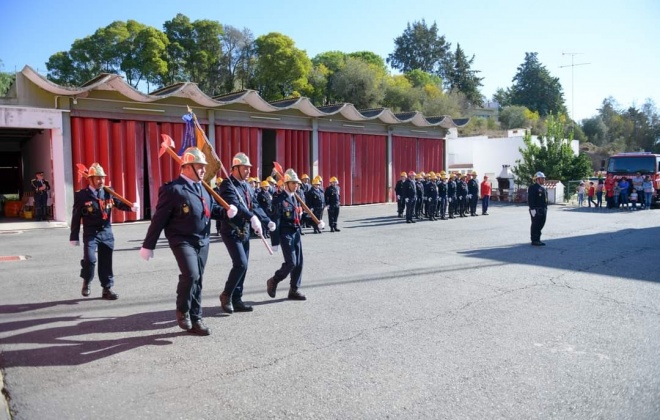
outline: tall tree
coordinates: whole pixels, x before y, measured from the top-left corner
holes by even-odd
[[[523,138],[525,148],[519,148],[522,158],[518,160],[512,169],[516,184],[523,185],[531,185],[534,174],[538,171],[542,171],[548,179],[559,180],[565,185],[570,180],[584,179],[593,173],[592,163],[584,153],[574,154],[570,144],[573,139],[572,130],[567,129],[564,119],[549,115],[546,121],[546,134],[538,137],[539,145],[532,141],[531,133],[527,132]]]
[[[169,42],[165,34],[155,28],[147,26],[133,20],[126,21],[127,36],[122,41],[117,43],[121,56],[121,60],[119,66],[125,75],[127,83],[137,88],[141,82],[146,82],[150,88],[151,84],[159,85],[159,75],[167,72],[167,65],[165,52]]]
[[[476,75],[480,72],[471,68],[474,60],[474,54],[469,60],[467,57],[458,43],[453,57],[452,66],[449,71],[448,78],[448,85],[451,90],[456,90],[464,94],[468,102],[472,106],[481,106],[483,103],[483,96],[479,90],[483,79]]]
[[[312,64],[305,51],[296,48],[294,42],[291,38],[280,33],[273,32],[257,38],[255,42],[257,58],[255,71],[254,86],[265,100],[275,100],[293,96],[299,96],[301,91],[310,90],[307,78]]]
[[[334,74],[333,88],[334,93],[341,102],[346,102],[351,103],[359,109],[378,107],[383,98],[385,91],[385,82],[379,68],[366,62],[361,59],[348,57],[344,67]]]
[[[320,104],[329,104],[339,102],[335,94],[334,83],[334,75],[345,66],[347,55],[339,51],[328,51],[317,55],[311,60],[315,69],[315,74],[310,82],[318,86],[314,89],[323,89],[323,91],[319,90],[315,90],[315,97],[320,97]],[[325,78],[325,82],[319,79],[319,74],[323,74]]]
[[[449,52],[452,45],[446,41],[444,35],[438,36],[438,28],[436,23],[428,27],[424,19],[420,22],[408,23],[402,35],[394,39],[395,47],[394,52],[389,54],[386,61],[391,67],[399,70],[405,73],[418,69],[428,73],[434,73],[440,75],[445,81],[450,59]]]
[[[552,113],[557,115],[566,113],[562,88],[558,78],[551,76],[549,72],[539,61],[536,52],[531,53],[525,53],[525,61],[518,67],[517,72],[513,79],[513,84],[510,91],[510,104],[524,106],[533,111],[537,111],[542,118]]]
[[[600,116],[596,115],[594,117],[582,120],[582,129],[586,136],[588,141],[596,145],[602,145],[606,142],[607,134],[608,129],[603,120]]]
[[[244,84],[241,75],[241,71],[249,69],[249,61],[252,55],[254,38],[251,32],[247,29],[240,30],[232,26],[225,25],[221,40],[223,55],[221,61],[221,76],[222,80],[221,84],[226,92],[243,89],[248,83]]]

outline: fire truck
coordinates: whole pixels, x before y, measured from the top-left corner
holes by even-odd
[[[653,204],[657,206],[660,198],[657,191],[660,187],[660,154],[656,154],[649,152],[633,152],[629,153],[621,153],[611,156],[608,161],[606,174],[611,175],[617,180],[623,177],[630,179],[638,172],[643,176],[649,175],[650,176],[654,186]]]

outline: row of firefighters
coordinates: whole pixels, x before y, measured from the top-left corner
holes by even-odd
[[[299,178],[302,182],[301,187],[295,192],[309,208],[319,221],[323,220],[324,210],[328,207],[328,218],[331,232],[340,232],[337,223],[340,205],[340,190],[338,178],[334,176],[329,179],[329,186],[323,188],[323,180],[321,176],[315,176],[311,182],[308,174],[304,174]],[[258,177],[252,177],[247,180],[251,190],[252,200],[258,202],[261,208],[270,215],[273,197],[284,190],[284,182],[281,178],[276,180],[273,176],[269,176],[261,182]],[[312,227],[315,234],[323,233],[320,228],[313,222],[307,213],[301,213],[301,227]],[[217,176],[215,192],[219,192],[219,187],[224,178]],[[268,228],[263,227],[264,237],[269,238]],[[216,230],[219,235],[220,221],[216,221]]]
[[[441,220],[452,219],[456,217],[477,216],[477,207],[480,191],[480,185],[477,179],[477,173],[473,172],[466,175],[456,173],[449,175],[444,171],[437,173],[431,172],[427,173],[401,172],[400,179],[395,186],[395,190],[397,201],[397,212],[399,217],[402,217],[405,210],[406,223],[415,223],[415,219],[420,219],[424,216],[431,220]],[[481,186],[481,196],[490,197],[492,187],[485,176]],[[487,205],[483,207],[482,214],[487,214]]]

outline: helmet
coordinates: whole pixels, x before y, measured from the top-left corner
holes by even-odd
[[[437,177],[435,173],[431,172],[430,177],[431,180],[437,180]]]
[[[443,170],[441,170],[440,173],[441,177],[443,175],[446,175],[446,172]]]
[[[423,172],[422,172],[418,174],[416,174],[415,179],[422,179],[423,177]]]
[[[538,172],[533,176],[536,178],[546,178],[546,177],[543,172],[540,171]]]
[[[240,152],[236,154],[232,160],[232,168],[236,166],[246,166],[250,167],[252,166],[248,157],[248,156],[241,152]]]
[[[96,163],[92,163],[92,164],[88,170],[88,177],[96,176],[105,177],[106,175],[103,169],[100,165],[101,164],[94,162]]]
[[[333,183],[338,183],[338,181],[337,177],[334,177],[334,176],[330,178],[329,182],[331,183],[335,182]]]
[[[268,188],[270,185],[268,181],[265,180],[261,182],[260,186],[263,188]]]
[[[416,173],[413,171],[409,171],[408,174],[408,176],[414,176],[412,177],[416,176]]]
[[[285,171],[283,182],[291,182],[302,183],[293,169],[290,168]]]
[[[322,182],[322,178],[320,176],[316,176],[312,181],[312,184],[315,185],[320,185]]]
[[[310,179],[308,175],[304,173],[303,173],[301,177],[300,178],[301,180],[305,180],[305,179],[309,180]]]
[[[188,147],[184,152],[182,156],[181,165],[192,164],[201,164],[206,165],[207,163],[206,158],[202,151],[196,147]]]
[[[422,171],[418,174],[422,177],[424,177],[427,175]]]
[[[436,175],[436,173],[432,171],[430,171],[427,175],[430,177],[435,177]]]
[[[276,184],[276,183],[275,179],[271,176],[270,176],[265,180],[268,182],[272,184]]]
[[[216,184],[218,184],[218,185],[222,183],[223,182],[223,178],[222,177],[218,175],[216,178]]]
[[[404,171],[402,172],[401,172],[400,176],[402,177],[406,177],[407,175],[408,174]]]
[[[473,176],[477,176],[477,172],[475,171],[473,171],[472,174]]]

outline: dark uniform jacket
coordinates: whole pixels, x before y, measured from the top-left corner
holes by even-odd
[[[395,185],[395,195],[400,197],[403,198],[403,186],[405,181],[403,180],[398,180]]]
[[[410,202],[411,201],[416,199],[416,184],[414,180],[407,179],[404,183],[403,192],[403,198],[407,198]]]
[[[326,205],[330,207],[340,207],[340,188],[337,186],[333,186],[331,185],[326,188],[324,195]]]
[[[468,192],[467,190],[467,186],[465,182],[460,180],[456,182],[456,193],[457,197],[466,197]]]
[[[528,204],[530,209],[540,210],[543,209],[547,209],[547,201],[548,203],[547,195],[547,191],[545,187],[537,183],[535,183],[528,188]]]
[[[85,188],[74,193],[74,201],[71,224],[70,241],[79,241],[80,226],[82,222],[83,230],[83,241],[95,238],[100,241],[111,247],[114,245],[114,238],[112,233],[111,220],[112,207],[116,207],[121,210],[130,211],[131,208],[111,195],[102,188],[99,192],[98,199],[91,188]]]
[[[200,185],[201,191],[199,195],[188,180],[180,176],[176,179],[160,187],[157,206],[142,246],[147,249],[155,249],[157,241],[164,228],[170,247],[186,242],[198,248],[209,244],[210,220],[219,218],[225,215],[224,208],[217,204],[208,191]]]
[[[456,191],[457,185],[455,181],[453,180],[449,180],[449,181],[447,184],[447,190],[448,198],[456,198]]]
[[[422,201],[424,200],[424,187],[421,181],[420,182],[419,180],[415,182],[417,200]]]
[[[273,197],[267,189],[260,188],[257,193],[257,200],[260,206],[266,213],[270,217],[272,210],[272,201]]]
[[[228,204],[232,204],[237,207],[238,211],[237,215],[230,220],[225,213],[221,219],[221,234],[233,235],[244,239],[249,234],[250,220],[255,214],[262,224],[267,224],[270,220],[265,212],[256,201],[252,199],[252,189],[246,182],[237,180],[231,174],[230,177],[224,180],[220,186],[220,195]]]
[[[313,209],[320,210],[325,207],[325,199],[323,190],[320,188],[312,188],[306,195],[306,203],[309,207]]]
[[[44,179],[40,180],[36,178],[31,180],[31,185],[33,189],[35,194],[43,194],[47,193],[47,191],[51,189],[51,188],[48,181]],[[42,186],[46,186],[45,190],[40,190],[38,189]]]
[[[434,200],[433,201],[438,199],[438,188],[435,182],[428,182],[425,187],[425,189],[424,196],[430,201]]]
[[[273,246],[280,244],[280,235],[290,234],[295,232],[300,229],[300,216],[302,212],[302,209],[295,196],[284,192],[282,192],[273,197],[272,206],[272,217],[277,223],[277,229],[271,237],[271,242]]]
[[[467,185],[467,189],[468,193],[469,194],[473,196],[478,196],[479,192],[479,184],[477,180],[473,178],[468,181]]]
[[[440,181],[438,184],[438,190],[439,198],[447,198],[448,192],[448,186],[446,182]]]

